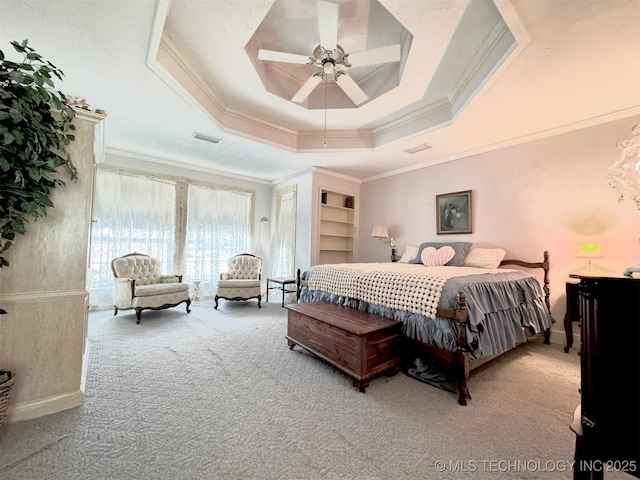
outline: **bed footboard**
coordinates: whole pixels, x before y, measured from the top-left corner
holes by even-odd
[[[446,351],[442,349],[428,345],[428,349],[418,348],[424,353],[435,363],[450,368],[455,376],[454,380],[458,383],[459,394],[458,403],[466,406],[466,400],[471,398],[468,391],[467,383],[471,370],[493,359],[495,357],[485,357],[475,360],[471,360],[469,352],[470,352],[466,336],[466,325],[468,321],[468,312],[466,306],[466,295],[461,291],[458,297],[458,308],[438,309],[437,315],[441,317],[455,320],[458,325],[458,344],[456,353]],[[515,259],[504,259],[499,266],[510,265],[515,265],[526,268],[537,269],[542,269],[544,273],[543,284],[542,288],[545,295],[545,304],[550,313],[550,290],[549,273],[550,269],[549,252],[544,250],[542,262],[527,262]],[[544,344],[550,344],[550,329],[545,329],[544,334]],[[413,342],[417,344],[422,342]]]
[[[468,312],[466,305],[466,293],[460,292],[458,296],[458,305],[456,309],[442,309],[438,308],[437,315],[446,318],[453,318],[457,324],[458,330],[458,337],[457,350],[453,354],[453,367],[454,379],[458,385],[458,403],[461,405],[467,405],[467,399],[471,398],[468,391],[467,382],[471,370],[469,354],[470,351],[467,340],[467,324],[469,319]],[[436,348],[434,350],[442,355],[444,350]]]
[[[542,288],[545,295],[545,304],[550,313],[551,312],[550,297],[550,278],[549,274],[550,268],[549,255],[549,251],[543,251],[543,262],[526,262],[515,259],[506,259],[501,261],[500,266],[509,265],[515,265],[526,268],[535,269],[541,269],[544,271],[543,284]],[[546,329],[544,332],[544,344],[550,344],[550,329]],[[552,323],[556,322],[552,318]]]
[[[458,387],[458,404],[467,406],[467,400],[471,398],[468,390],[467,383],[471,371],[495,357],[482,357],[478,359],[472,359],[467,339],[467,325],[469,318],[465,292],[460,292],[458,296],[458,304],[456,308],[437,308],[437,317],[452,319],[456,322],[458,331],[457,347],[455,351],[450,351],[406,337],[406,356],[407,362],[412,362],[417,357],[424,357],[434,364],[447,369],[453,374]],[[545,296],[545,304],[550,313],[550,298],[549,275],[550,266],[549,257],[549,251],[544,251],[542,262],[527,262],[515,259],[504,259],[499,266],[510,265],[515,265],[525,268],[544,270],[544,276],[542,288]],[[306,283],[302,278],[300,269],[298,269],[296,278],[298,299],[299,299],[302,286]],[[550,329],[545,329],[544,334],[544,344],[550,344]]]

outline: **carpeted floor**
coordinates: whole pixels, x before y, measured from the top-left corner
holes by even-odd
[[[355,389],[348,378],[299,348],[289,351],[286,340],[286,310],[274,301],[257,310],[256,302],[223,302],[216,312],[208,302],[186,314],[182,306],[170,310],[144,312],[138,326],[133,312],[120,312],[115,318],[110,310],[89,314],[90,358],[84,406],[33,420],[5,424],[0,435],[0,476],[1,480],[68,479],[404,479],[467,478],[570,479],[574,437],[568,427],[579,398],[579,356],[563,353],[561,346],[532,342],[478,370],[469,383],[472,399],[466,407],[458,406],[455,395],[400,374],[374,380],[364,394]],[[606,480],[632,477],[617,472],[605,475]]]

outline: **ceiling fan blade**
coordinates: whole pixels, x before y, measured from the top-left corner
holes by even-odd
[[[310,64],[314,61],[308,56],[283,52],[261,49],[259,49],[258,54],[258,58],[261,60],[281,62],[297,64]]]
[[[349,75],[345,73],[341,72],[340,75],[336,75],[336,79],[335,80],[338,85],[349,97],[353,101],[355,105],[359,105],[363,102],[369,98],[365,93]]]
[[[332,51],[336,49],[337,44],[339,5],[333,3],[322,1],[318,1],[318,25],[320,37],[320,44],[325,50]]]
[[[313,74],[312,76],[307,79],[307,80],[298,91],[291,100],[293,102],[299,103],[304,101],[322,80],[321,76],[317,74]]]
[[[347,55],[344,63],[350,66],[355,67],[387,63],[400,61],[401,57],[401,48],[400,44],[351,53]]]

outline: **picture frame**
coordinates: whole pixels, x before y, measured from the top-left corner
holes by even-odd
[[[472,207],[471,190],[462,191],[444,194],[436,195],[436,206],[437,234],[467,234],[472,233]]]

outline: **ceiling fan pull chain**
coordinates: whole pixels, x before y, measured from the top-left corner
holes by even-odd
[[[324,106],[324,131],[323,148],[326,148],[327,144],[326,140],[327,126],[327,89],[328,77],[325,81],[325,85]]]

